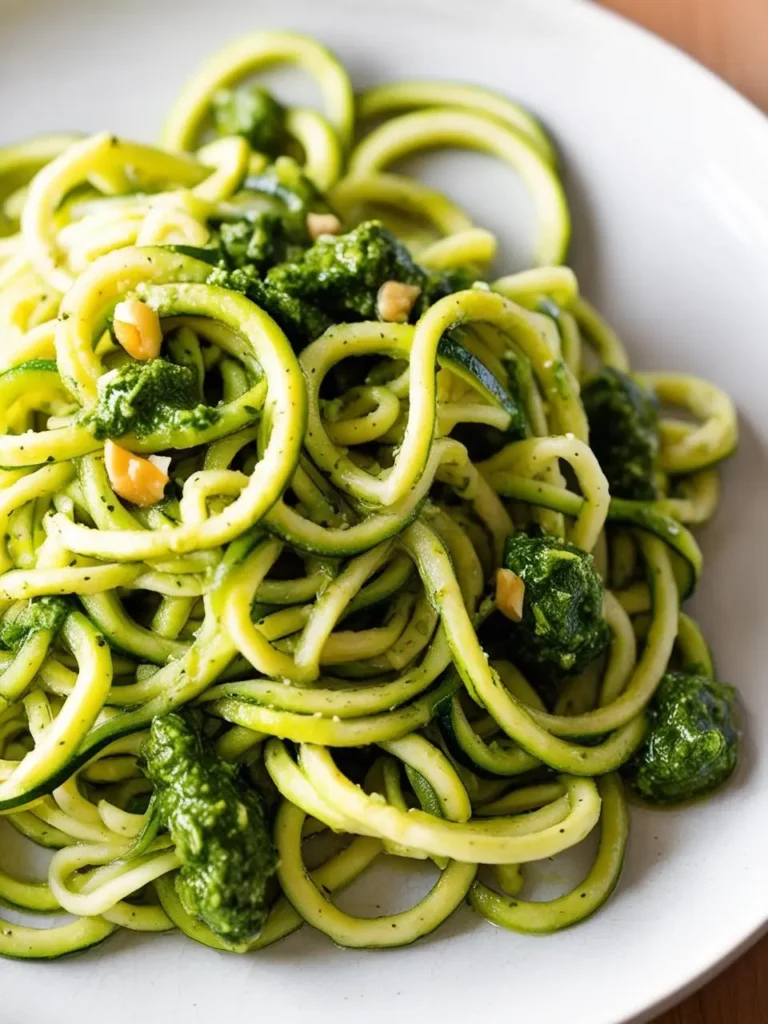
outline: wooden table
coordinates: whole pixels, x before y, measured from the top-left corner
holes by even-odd
[[[710,67],[768,112],[768,0],[600,0],[603,4],[657,32]],[[768,1024],[768,935],[726,971],[676,1008],[662,1015],[656,1024]]]

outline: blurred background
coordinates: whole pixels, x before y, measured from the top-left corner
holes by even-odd
[[[768,0],[598,0],[601,5],[610,8],[643,25],[681,48],[715,71],[764,110],[768,112]]]
[[[768,113],[768,0],[596,0],[601,4],[648,28],[690,54],[717,73]],[[768,935],[721,975],[699,992],[658,1019],[657,1024],[768,1024]]]

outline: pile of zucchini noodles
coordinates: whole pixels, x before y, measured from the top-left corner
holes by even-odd
[[[344,946],[402,946],[431,931],[465,900],[492,923],[542,933],[575,923],[603,904],[619,878],[629,821],[617,770],[645,732],[644,712],[676,645],[700,665],[711,663],[701,633],[679,607],[699,577],[702,556],[688,528],[709,519],[718,501],[717,462],[734,450],[737,428],[732,402],[717,387],[689,375],[653,372],[640,377],[683,416],[663,418],[660,466],[666,496],[649,503],[613,499],[590,445],[578,387],[590,364],[629,369],[618,336],[583,298],[565,260],[570,221],[552,144],[536,120],[513,102],[482,88],[422,80],[379,86],[355,96],[344,68],[322,45],[297,33],[264,31],[244,37],[210,59],[177,98],[156,148],[109,136],[40,138],[0,151],[0,602],[9,615],[40,594],[74,596],[61,632],[34,631],[17,651],[0,653],[0,810],[21,833],[54,852],[47,882],[28,882],[0,870],[0,900],[18,911],[75,914],[75,921],[51,927],[3,923],[0,955],[46,959],[93,945],[119,928],[160,932],[174,928],[216,948],[230,948],[181,907],[171,880],[180,860],[166,835],[135,856],[125,856],[145,822],[130,801],[148,790],[139,757],[152,717],[193,702],[219,723],[216,750],[224,758],[262,765],[283,797],[274,820],[280,889],[257,949],[308,923]],[[170,247],[206,245],[210,215],[233,200],[247,171],[265,162],[240,136],[200,144],[215,90],[278,63],[295,64],[317,80],[325,110],[289,109],[288,129],[312,178],[348,226],[371,206],[415,225],[413,252],[426,268],[489,267],[496,242],[450,199],[387,168],[416,150],[462,146],[499,157],[523,180],[538,213],[534,268],[438,300],[415,324],[339,323],[297,355],[273,320],[241,294],[204,283],[211,267]],[[77,416],[92,405],[114,344],[107,327],[117,302],[134,295],[157,311],[166,332],[182,328],[206,370],[221,375],[224,396],[216,425],[175,440],[169,476],[182,483],[180,500],[144,510],[124,505],[110,488],[101,443]],[[605,614],[612,636],[609,655],[572,680],[551,714],[511,661],[488,661],[475,631],[494,608],[491,583],[513,522],[534,521],[592,553],[606,585]],[[381,853],[435,862],[439,874],[433,889],[411,910],[372,919],[355,918],[332,905],[332,894],[361,877]],[[510,350],[526,355],[534,371],[525,400],[533,435],[477,465],[450,432],[461,422],[505,428],[509,415],[487,379],[506,385],[504,354]],[[557,855],[595,830],[601,839],[583,884],[558,899],[533,903],[519,898],[526,864]],[[373,356],[398,370],[372,384],[361,374],[335,419],[326,417],[319,386],[330,369],[348,356]],[[442,356],[437,342],[456,323],[463,324],[478,375]],[[344,748],[377,745],[379,753],[363,788],[343,773]],[[439,706],[474,772],[448,755],[432,719]],[[308,871],[304,856],[325,830],[347,837]],[[343,620],[362,609],[376,609],[376,626],[349,630]],[[377,465],[354,449],[377,442],[390,458]],[[289,554],[305,570],[291,579],[272,568]],[[157,450],[150,437],[120,442],[144,454]],[[531,784],[527,773],[541,765],[554,771]]]

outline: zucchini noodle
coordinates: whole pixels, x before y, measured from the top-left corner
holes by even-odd
[[[417,80],[375,86],[356,96],[343,64],[319,42],[291,31],[259,31],[224,47],[187,83],[170,111],[158,146],[113,137],[52,135],[0,150],[0,812],[21,835],[53,852],[46,880],[30,882],[0,869],[0,903],[16,912],[72,914],[76,920],[50,928],[2,922],[0,955],[44,960],[90,948],[119,930],[178,931],[215,949],[242,954],[265,948],[307,924],[343,947],[408,945],[433,931],[465,901],[493,925],[539,934],[575,924],[600,908],[618,885],[630,827],[621,774],[643,744],[661,683],[675,666],[713,680],[712,656],[698,625],[680,607],[701,579],[702,554],[690,530],[714,516],[720,496],[718,466],[737,446],[738,423],[731,399],[716,385],[678,372],[629,375],[629,358],[618,335],[584,297],[566,261],[571,222],[554,144],[537,118],[509,98],[475,85]],[[266,794],[278,868],[262,932],[245,942],[230,941],[189,909],[176,883],[187,862],[160,810],[144,754],[154,719],[188,706],[232,777]],[[412,152],[449,146],[478,150],[504,162],[528,190],[538,225],[530,269],[493,278],[496,236],[446,195],[391,169]],[[514,539],[548,544],[595,575],[599,648],[565,664],[555,682],[532,664],[522,633],[537,584],[510,567]],[[655,447],[635,495],[615,483],[586,396],[601,372],[658,399]],[[437,873],[431,889],[409,909],[368,919],[340,910],[331,899],[384,858],[420,861]],[[522,897],[528,865],[569,850],[595,830],[600,838],[591,868],[573,891],[542,903]],[[283,106],[247,80],[281,63],[298,67],[320,91],[321,109]],[[257,107],[263,120],[216,138],[216,106],[231,102],[237,119]],[[336,285],[383,237],[390,260]],[[351,247],[295,289],[295,276],[338,244]],[[144,399],[144,381],[155,371],[169,375]]]

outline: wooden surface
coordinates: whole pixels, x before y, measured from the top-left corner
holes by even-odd
[[[603,4],[661,35],[711,68],[768,112],[768,0],[598,0]]]
[[[603,4],[657,32],[707,65],[768,112],[768,0],[600,0]],[[726,971],[676,1008],[662,1015],[656,1024],[768,1024],[768,936]]]

